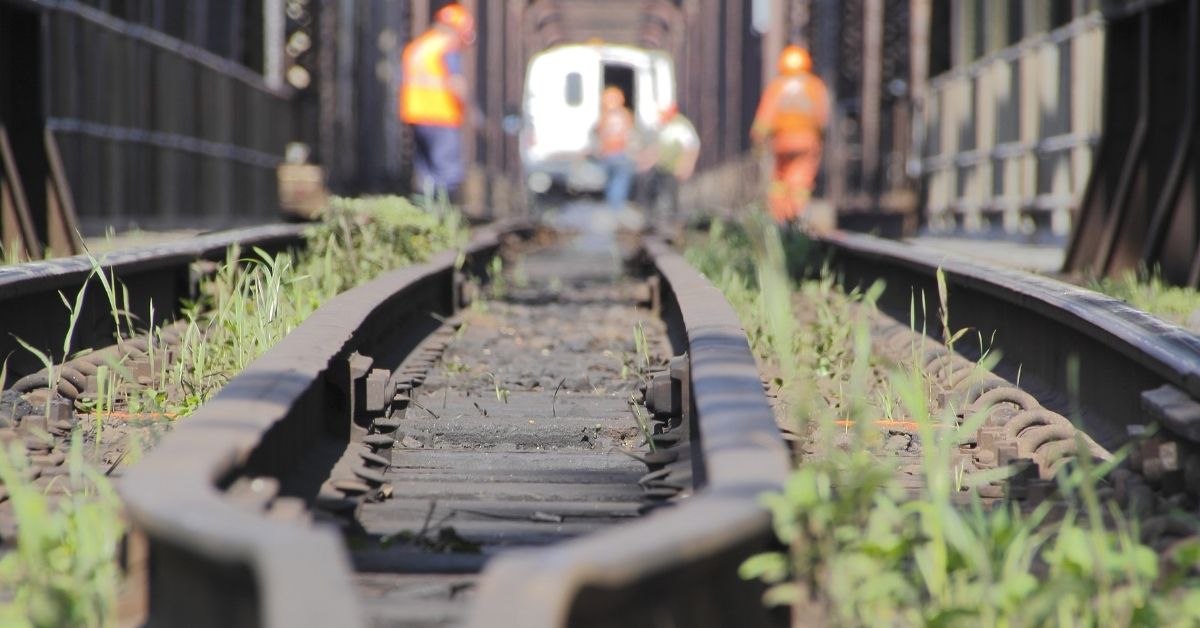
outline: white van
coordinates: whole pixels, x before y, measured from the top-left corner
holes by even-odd
[[[667,53],[628,46],[598,44],[557,46],[536,54],[528,64],[523,101],[523,123],[520,134],[520,151],[526,183],[530,192],[541,195],[555,188],[570,193],[602,191],[605,177],[601,168],[589,158],[592,148],[591,131],[599,119],[601,92],[609,85],[622,89],[639,128],[648,133],[656,131],[660,125],[661,112],[676,101],[673,63]]]

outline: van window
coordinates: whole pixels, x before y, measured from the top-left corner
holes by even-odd
[[[568,105],[574,107],[581,105],[583,100],[582,77],[580,73],[576,72],[570,72],[566,78],[566,100]]]

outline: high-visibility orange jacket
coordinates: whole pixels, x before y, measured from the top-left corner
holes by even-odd
[[[445,59],[451,43],[450,36],[431,29],[415,39],[405,47],[402,58],[403,75],[399,103],[401,120],[407,124],[452,127],[460,127],[463,122],[463,105],[452,90],[450,83],[451,75]]]
[[[610,110],[602,111],[598,122],[594,130],[599,142],[599,151],[602,156],[609,156],[627,152],[629,148],[634,130],[634,120],[629,110],[624,107],[620,107]]]
[[[808,73],[791,76],[780,76],[771,81],[764,91],[752,128],[752,135],[757,142],[770,139],[774,152],[787,152],[792,144],[807,145],[819,140],[821,131],[825,127],[828,117],[828,95],[824,83],[814,75]]]

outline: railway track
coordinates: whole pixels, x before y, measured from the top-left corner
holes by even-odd
[[[1081,419],[1081,427],[1104,448],[1117,449],[1151,423],[1160,422],[1173,437],[1189,440],[1200,440],[1200,414],[1188,414],[1200,392],[1200,337],[1106,296],[1051,279],[864,236],[836,232],[818,241],[846,286],[865,285],[881,279],[890,287],[879,300],[880,309],[906,324],[915,315],[914,326],[938,337],[936,272],[941,268],[951,297],[950,315],[955,328],[968,328],[993,341],[1004,357],[996,371],[1015,380],[1019,368],[1022,382],[1052,410]]]
[[[350,625],[443,626],[774,625],[780,620],[760,602],[761,586],[736,577],[742,559],[772,544],[770,522],[757,496],[781,485],[791,464],[741,325],[725,299],[665,243],[651,237],[616,256],[613,242],[566,238],[543,241],[522,225],[481,228],[464,253],[443,253],[427,263],[395,271],[334,298],[176,429],[120,481],[134,531],[124,552],[127,571],[149,625]],[[1020,485],[984,487],[985,499],[1040,497],[1075,431],[1065,417],[1080,417],[1101,458],[1158,421],[1166,430],[1138,444],[1118,491],[1196,497],[1200,408],[1193,399],[1200,348],[1195,337],[1099,295],[1053,281],[916,251],[900,244],[835,233],[819,241],[847,287],[887,280],[875,326],[877,350],[901,361],[915,356],[943,389],[942,401],[992,413],[980,436],[957,454],[969,471],[1030,459]],[[953,356],[938,339],[936,271],[941,266],[950,289],[953,327],[968,327],[993,340],[1005,357],[992,373],[977,373],[970,348]],[[913,455],[913,429],[887,428],[898,455]],[[908,319],[913,312],[932,338],[914,337]],[[272,232],[263,236],[282,245],[292,236]]]
[[[146,365],[148,336],[127,339],[114,346],[114,317],[96,274],[101,272],[116,291],[123,312],[143,313],[137,322],[146,327],[161,325],[160,354],[179,340],[180,326],[165,324],[176,316],[185,300],[196,299],[200,278],[226,257],[230,246],[274,252],[303,245],[302,227],[291,225],[269,225],[220,232],[165,244],[135,247],[90,258],[86,255],[0,267],[0,326],[5,332],[0,339],[7,377],[0,399],[0,442],[22,441],[29,456],[28,476],[39,489],[57,495],[71,489],[60,477],[66,475],[66,450],[72,435],[81,422],[74,403],[83,395],[96,390],[97,367],[113,361],[125,361],[137,373]],[[109,474],[119,474],[119,465],[130,444],[119,435],[127,426],[112,426],[103,450],[88,446],[86,459]],[[5,487],[0,487],[0,538],[6,551],[15,536],[17,522]],[[73,351],[88,349],[92,351],[62,363],[62,339],[70,334]],[[38,357],[22,343],[57,359],[53,379]],[[65,302],[78,304],[74,328],[63,309]],[[51,395],[47,388],[53,381],[58,395]]]
[[[642,364],[664,367],[671,353],[662,322],[647,309],[649,293],[641,283],[624,277],[612,254],[603,250],[581,251],[568,244],[519,254],[521,284],[463,311],[440,328],[401,364],[400,397],[390,417],[398,426],[390,467],[381,476],[393,492],[387,500],[364,504],[352,521],[363,529],[349,539],[359,593],[372,625],[427,626],[461,622],[482,569],[489,558],[514,549],[546,546],[637,518],[648,509],[691,492],[690,467],[659,478],[648,473],[647,465],[656,466],[631,405]],[[634,337],[639,335],[645,342],[640,356]]]
[[[963,416],[982,411],[988,416],[980,431],[958,450],[971,469],[985,469],[1007,464],[1027,464],[1029,469],[1002,485],[983,488],[986,498],[1008,497],[1036,503],[1056,491],[1052,475],[1079,450],[1075,436],[1081,432],[1092,456],[1105,460],[1121,447],[1132,447],[1122,465],[1101,484],[1101,495],[1142,518],[1142,542],[1163,551],[1198,533],[1195,525],[1175,516],[1181,511],[1194,510],[1200,489],[1200,337],[1133,308],[1116,299],[1058,281],[865,236],[837,232],[817,239],[820,250],[847,289],[883,280],[888,285],[878,303],[882,315],[876,323],[876,344],[883,353],[916,355],[920,366],[944,388],[939,398],[960,408]],[[942,270],[950,299],[949,314],[953,329],[969,329],[1003,357],[990,373],[973,368],[981,353],[977,342],[959,342],[957,355],[946,350],[939,320],[937,273]],[[926,330],[930,337],[915,337],[909,327]]]
[[[610,245],[588,246],[580,240],[529,250],[512,242],[512,231],[499,226],[481,230],[461,258],[453,253],[380,277],[329,302],[198,411],[123,479],[122,492],[138,533],[129,551],[132,577],[145,579],[147,621],[152,625],[466,625],[485,626],[620,625],[673,618],[684,626],[766,622],[759,585],[736,578],[736,563],[770,542],[769,519],[756,503],[760,492],[780,486],[789,465],[742,330],[722,296],[663,243],[648,241],[634,273],[624,272]],[[470,301],[469,276],[482,277],[502,250],[510,258],[507,290],[490,285],[491,299]],[[637,593],[654,586],[653,598]]]

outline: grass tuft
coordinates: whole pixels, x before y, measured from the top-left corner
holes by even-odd
[[[782,491],[762,496],[784,550],[760,554],[742,563],[740,575],[767,583],[766,604],[791,606],[793,625],[1086,626],[1131,625],[1195,625],[1200,622],[1200,543],[1188,541],[1163,559],[1141,542],[1137,520],[1101,500],[1098,484],[1116,462],[1094,465],[1081,442],[1079,459],[1057,478],[1060,501],[1023,509],[1013,502],[989,507],[967,489],[976,478],[956,473],[951,460],[960,442],[982,424],[983,416],[958,416],[962,409],[936,404],[935,382],[916,365],[884,364],[871,351],[869,326],[864,316],[884,287],[875,285],[864,293],[841,294],[828,272],[795,284],[779,232],[751,219],[742,224],[718,225],[686,251],[686,256],[723,290],[741,317],[764,373],[777,374],[777,419],[802,438],[795,469]],[[901,415],[918,426],[920,489],[901,486],[894,456],[878,454],[869,426],[872,417]],[[951,329],[950,296],[939,273],[938,320],[948,347],[965,334]],[[981,350],[987,357],[978,368],[990,368],[997,356]]]
[[[101,283],[119,343],[145,333],[149,340],[150,384],[138,380],[127,362],[114,360],[97,369],[98,392],[83,404],[95,417],[93,436],[99,458],[104,419],[119,411],[175,418],[190,414],[246,366],[273,346],[327,300],[386,271],[425,260],[435,252],[465,244],[467,232],[458,214],[444,207],[422,208],[396,196],[365,199],[333,199],[324,221],[307,229],[305,250],[297,254],[231,249],[214,277],[202,282],[200,301],[184,305],[185,330],[174,360],[168,360],[158,331],[141,329],[129,306],[129,292],[92,257],[92,276]],[[0,626],[99,626],[112,624],[120,578],[116,550],[125,530],[118,499],[106,475],[84,462],[81,431],[72,435],[67,466],[69,475],[53,479],[65,491],[49,491],[42,483],[33,481],[21,441],[0,445],[0,478],[17,519],[15,549],[0,557]],[[43,363],[51,378],[51,389],[59,375],[55,357],[24,342],[20,343]],[[62,296],[73,330],[82,308],[83,290],[72,301]],[[62,346],[63,357],[71,355],[72,333],[68,332]],[[132,463],[139,453],[136,439],[132,453],[117,460]]]

